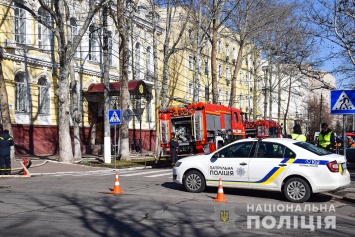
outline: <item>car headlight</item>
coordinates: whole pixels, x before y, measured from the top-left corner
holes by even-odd
[[[182,163],[183,162],[178,161],[175,165],[175,167],[179,167]]]

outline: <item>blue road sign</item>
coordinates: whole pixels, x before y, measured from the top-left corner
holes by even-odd
[[[355,114],[355,106],[354,108],[355,102],[355,90],[331,90],[330,93],[330,109],[331,114]]]
[[[109,124],[121,124],[121,110],[109,110],[108,112],[108,116]]]

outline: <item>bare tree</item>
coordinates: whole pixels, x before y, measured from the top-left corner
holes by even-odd
[[[177,6],[177,4],[173,4],[172,0],[168,0],[166,4],[166,8],[165,21],[163,24],[165,25],[165,35],[163,49],[163,61],[162,92],[162,102],[161,100],[162,107],[166,107],[168,104],[168,99],[167,101],[168,96],[169,72],[169,61],[171,56],[175,53],[182,49],[181,48],[177,48],[185,32],[187,25],[189,21],[192,9],[192,5],[193,1],[188,0],[185,6]],[[179,22],[181,25],[180,29],[177,33],[173,27],[172,18],[180,18]]]
[[[38,0],[38,2],[51,18],[53,20],[53,24],[51,24],[38,14],[35,7],[28,4],[27,1],[19,0],[14,0],[19,6],[29,12],[35,20],[46,27],[52,32],[56,39],[59,59],[58,88],[55,93],[58,99],[58,119],[59,141],[59,162],[73,162],[73,157],[69,125],[70,118],[69,87],[69,83],[70,63],[78,46],[90,23],[95,14],[99,11],[104,3],[108,2],[108,0],[89,0],[79,3],[87,11],[83,11],[83,23],[80,30],[73,40],[69,39],[66,33],[66,25],[70,25],[70,19],[71,13],[66,1],[62,0],[53,0],[49,2],[44,0]]]
[[[350,79],[349,82],[345,81],[337,81],[337,83],[344,84],[344,86],[355,87],[355,84],[352,79],[355,75],[355,34],[354,30],[355,22],[355,5],[354,1],[338,0],[317,0],[315,1],[307,0],[308,4],[306,5],[307,17],[307,22],[311,24],[314,28],[313,35],[319,39],[320,43],[324,40],[330,42],[336,46],[328,49],[324,58],[318,60],[321,61],[329,61],[330,59],[337,60],[338,62],[330,73],[341,73],[344,75],[348,75],[343,79]]]

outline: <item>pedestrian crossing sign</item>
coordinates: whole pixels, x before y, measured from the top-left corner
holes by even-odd
[[[108,116],[109,124],[121,124],[121,110],[109,110],[108,112]]]
[[[330,105],[331,113],[334,114],[355,114],[355,90],[333,90],[331,91],[330,92]]]

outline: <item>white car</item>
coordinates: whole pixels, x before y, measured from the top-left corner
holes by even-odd
[[[224,187],[230,187],[277,191],[281,191],[289,201],[296,202],[305,202],[310,198],[311,194],[316,193],[332,191],[343,189],[351,183],[350,176],[346,166],[346,159],[343,155],[334,154],[308,143],[286,138],[268,138],[262,139],[250,138],[236,141],[210,154],[200,155],[184,158],[178,161],[173,169],[173,178],[176,183],[183,184],[186,189],[191,192],[202,192],[206,186],[218,186],[220,177],[222,179]]]

